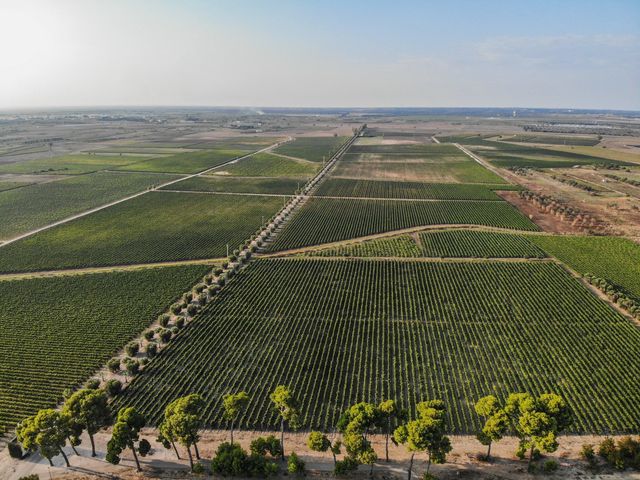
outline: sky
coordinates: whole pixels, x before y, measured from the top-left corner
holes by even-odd
[[[443,0],[439,1],[315,0],[174,0],[0,0],[0,109],[72,106],[165,106],[342,107],[530,107],[640,110],[640,0]]]

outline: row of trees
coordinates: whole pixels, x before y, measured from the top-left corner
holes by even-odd
[[[410,453],[409,476],[411,480],[414,458],[417,453],[427,454],[427,477],[432,463],[444,463],[452,447],[446,432],[446,407],[440,399],[418,403],[414,419],[395,400],[389,399],[377,404],[362,402],[352,405],[340,417],[336,426],[341,438],[332,440],[325,432],[312,431],[307,438],[307,445],[312,451],[332,452],[336,474],[343,474],[356,469],[360,465],[374,465],[378,458],[370,440],[370,434],[381,433],[385,435],[385,460],[389,462],[389,442],[405,446]],[[485,420],[477,439],[487,447],[486,459],[490,459],[492,444],[510,433],[519,437],[518,457],[523,458],[528,455],[528,466],[539,452],[554,452],[558,447],[557,436],[569,427],[572,421],[571,410],[562,397],[555,394],[543,394],[537,397],[527,393],[513,393],[502,404],[494,395],[483,397],[475,405],[476,413]],[[92,456],[96,456],[94,434],[111,423],[112,417],[107,393],[101,389],[86,388],[69,396],[60,410],[45,409],[19,423],[16,431],[18,440],[27,451],[38,451],[52,464],[52,458],[61,454],[69,467],[69,460],[62,449],[68,442],[74,450],[81,442],[81,435],[86,431],[91,442]],[[166,406],[163,419],[158,428],[158,441],[167,449],[173,449],[180,460],[177,443],[187,450],[190,466],[194,470],[194,458],[201,459],[198,448],[206,403],[200,395],[192,394],[177,399]],[[144,457],[151,449],[149,442],[140,438],[140,430],[146,426],[145,416],[130,407],[118,411],[112,430],[112,436],[107,446],[106,460],[117,465],[123,451],[129,448],[140,471],[139,455]],[[298,403],[291,389],[281,384],[269,395],[280,422],[280,440],[266,440],[251,447],[259,453],[265,449],[285,461],[284,438],[285,428],[296,429],[301,426]],[[229,422],[230,442],[223,450],[225,454],[243,455],[234,445],[234,428],[249,404],[250,399],[246,391],[226,394],[222,400],[225,419]],[[336,457],[344,452],[342,461]]]

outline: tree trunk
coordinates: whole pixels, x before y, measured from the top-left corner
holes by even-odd
[[[171,444],[173,447],[174,451],[176,455],[179,460],[181,459],[179,455],[179,453],[176,446],[174,441],[172,440],[171,439]]]
[[[527,470],[529,473],[531,466],[534,449],[534,446],[532,445],[530,449],[529,459],[528,460]]]
[[[59,450],[64,459],[65,463],[67,467],[70,467],[70,464],[68,458],[64,452],[62,448],[59,448]]]
[[[431,456],[429,453],[428,460],[427,469],[426,473],[429,474],[431,463]]]
[[[135,450],[135,447],[133,443],[130,443],[129,446],[133,454],[134,459],[136,464],[137,470],[138,472],[142,471],[137,454]]]
[[[411,480],[412,476],[412,470],[415,453],[412,453],[410,458],[410,462],[408,472],[408,480]]]
[[[234,422],[232,419],[231,424],[231,430],[230,434],[231,442],[230,442],[233,446],[234,441],[233,437],[234,427]]]
[[[337,464],[337,461],[336,454],[332,451],[333,458],[334,462],[334,469]]]
[[[392,418],[388,417],[385,444],[385,456],[386,462],[389,462],[389,435],[391,423],[391,419]]]
[[[370,478],[373,478],[373,474],[374,462],[371,463],[370,472]]]
[[[194,441],[194,445],[195,455],[197,460],[201,460],[201,459],[197,445],[196,441],[195,443]]]
[[[492,444],[491,440],[488,445],[487,457],[487,461],[489,461],[491,457],[490,458]]]
[[[95,443],[94,438],[92,434],[89,434],[90,441],[92,450],[92,455],[90,456],[94,457],[96,456],[95,447]]]
[[[284,418],[281,418],[281,458],[283,462],[285,460],[284,447]]]
[[[49,457],[47,457],[47,461],[48,460],[51,467],[55,466],[54,465],[51,458]]]
[[[191,471],[193,471],[193,460],[190,448],[190,446],[187,446],[187,450],[189,459],[190,467]]]
[[[73,451],[76,455],[80,455],[79,454],[71,441],[70,437],[67,437],[67,441],[68,441]]]

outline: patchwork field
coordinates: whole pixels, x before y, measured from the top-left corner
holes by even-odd
[[[0,173],[27,174],[60,174],[71,175],[95,172],[101,170],[129,165],[146,160],[145,156],[118,155],[74,154],[34,160],[22,161],[14,163],[0,164]]]
[[[8,281],[0,281],[0,297],[3,307],[0,311],[0,322],[3,332],[0,336],[0,434],[39,409],[54,407],[62,398],[63,390],[80,385],[133,337],[153,321],[167,306],[206,273],[208,267],[203,265],[191,265],[117,272]]]
[[[0,239],[6,239],[65,218],[72,215],[94,208],[180,177],[173,175],[163,175],[139,173],[128,174],[109,172],[98,172],[85,175],[78,175],[62,180],[27,186],[17,189],[0,192]]]
[[[459,230],[427,231],[408,235],[403,235],[347,244],[308,252],[308,256],[343,257],[418,257],[465,258],[544,258],[548,255],[525,236],[507,233],[483,231],[465,229]]]
[[[274,428],[277,423],[268,394],[278,384],[289,384],[299,396],[304,428],[330,431],[345,407],[361,400],[375,402],[394,397],[413,414],[416,403],[426,398],[442,398],[447,406],[451,433],[473,433],[479,424],[472,404],[483,395],[494,393],[503,398],[509,391],[556,392],[564,396],[575,411],[574,432],[614,432],[637,431],[640,427],[640,391],[631,373],[640,369],[640,330],[590,293],[559,266],[551,263],[430,263],[413,261],[260,259],[243,271],[161,355],[150,362],[145,374],[135,379],[117,405],[135,405],[157,423],[167,402],[187,393],[201,393],[206,400],[206,424],[223,428],[221,396],[230,391],[247,390],[252,401],[239,426],[258,430]]]
[[[304,159],[315,162],[322,162],[324,158],[327,160],[337,151],[340,146],[346,142],[347,137],[332,137],[300,137],[275,149],[275,152],[288,156]]]
[[[278,251],[343,240],[401,229],[426,225],[465,224],[481,225],[524,230],[538,230],[537,226],[506,202],[414,201],[353,199],[347,200],[323,198],[311,198],[294,216],[287,227],[276,238],[275,242],[269,246],[269,251]]]
[[[526,134],[519,134],[521,135],[505,136],[500,139],[500,140],[508,142],[521,142],[530,143],[566,145],[589,146],[596,146],[600,141],[599,137],[587,136],[566,136]]]
[[[32,184],[29,182],[24,182],[6,181],[0,180],[0,192],[3,191],[10,190],[21,187],[26,186]]]
[[[82,218],[42,232],[0,248],[0,272],[32,271],[76,267],[104,266],[113,265],[222,257],[226,255],[226,243],[235,248],[259,228],[263,218],[268,219],[282,207],[282,199],[278,197],[251,196],[198,193],[152,192]]]
[[[118,168],[121,170],[149,172],[179,173],[188,174],[196,173],[224,163],[252,152],[250,150],[230,149],[217,149],[194,152],[182,153],[163,157],[159,157]]]
[[[165,187],[170,190],[191,191],[218,192],[223,193],[242,193],[269,194],[292,195],[305,184],[305,180],[300,179],[283,177],[279,178],[261,177],[203,176],[197,176]]]
[[[227,166],[222,169],[211,172],[210,175],[254,176],[267,177],[289,177],[303,179],[308,178],[317,172],[320,167],[315,163],[307,161],[292,159],[266,153],[259,153]]]

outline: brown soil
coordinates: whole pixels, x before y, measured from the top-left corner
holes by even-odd
[[[582,233],[580,229],[571,225],[571,223],[563,221],[553,215],[539,211],[538,208],[520,197],[518,192],[512,191],[498,191],[497,194],[516,207],[532,221],[546,232],[560,234],[577,234]]]

